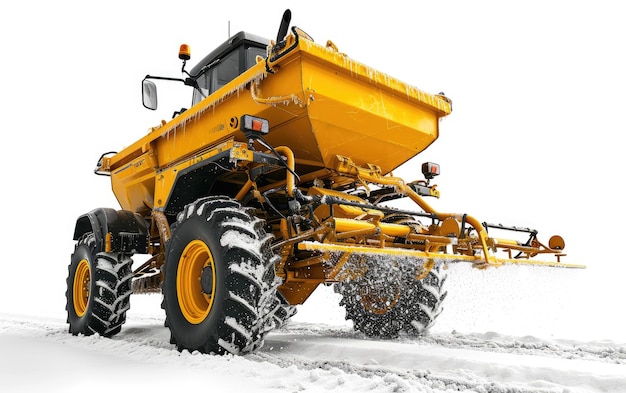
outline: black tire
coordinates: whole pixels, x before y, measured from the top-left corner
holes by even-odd
[[[359,278],[335,284],[335,291],[343,295],[339,305],[344,306],[346,313],[346,319],[353,321],[354,329],[372,337],[389,338],[395,338],[404,325],[404,319],[398,303],[405,294],[404,289],[402,271],[397,263],[383,261],[376,258],[365,260],[361,257],[358,263],[349,268],[363,271],[365,262],[365,275]]]
[[[118,333],[126,319],[126,313],[130,306],[131,285],[132,277],[132,260],[130,256],[122,253],[96,253],[95,246],[95,238],[93,233],[87,233],[78,240],[68,268],[66,299],[67,322],[69,323],[69,332],[75,335],[81,334],[86,335],[98,334],[105,337],[110,337]]]
[[[443,265],[435,265],[430,271],[424,279],[420,280],[415,280],[416,285],[412,289],[408,298],[407,307],[407,324],[405,324],[405,329],[409,334],[420,335],[425,333],[435,322],[436,318],[440,315],[443,310],[442,304],[448,294],[445,285],[447,277],[447,271]]]
[[[367,262],[367,271],[364,277],[354,280],[335,284],[335,291],[343,295],[340,303],[346,309],[346,319],[352,320],[356,331],[360,331],[368,336],[383,338],[395,338],[402,332],[413,334],[422,334],[430,328],[442,310],[441,305],[447,294],[444,288],[446,275],[441,266],[435,266],[422,281],[416,279],[422,267],[414,261],[404,260],[395,263],[374,258]]]
[[[290,318],[296,314],[297,310],[296,306],[290,305],[286,299],[281,294],[277,292],[277,295],[271,307],[269,312],[266,317],[266,322],[265,331],[269,331],[280,328],[284,326],[289,322]]]
[[[163,289],[166,323],[171,333],[170,342],[176,345],[177,349],[219,354],[245,354],[261,347],[269,316],[279,282],[275,275],[274,266],[278,257],[274,255],[270,247],[272,236],[265,232],[263,221],[253,217],[236,201],[226,197],[207,197],[186,206],[172,226],[172,235],[167,247]]]

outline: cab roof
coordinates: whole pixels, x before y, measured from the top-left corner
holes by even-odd
[[[231,37],[211,52],[193,67],[190,73],[195,76],[205,67],[219,59],[232,50],[232,48],[239,46],[243,43],[260,48],[265,48],[269,45],[270,40],[247,32],[241,31]]]

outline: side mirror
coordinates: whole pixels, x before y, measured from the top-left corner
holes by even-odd
[[[142,82],[142,98],[143,106],[148,109],[153,110],[157,110],[157,91],[156,84],[149,80],[144,79]]]

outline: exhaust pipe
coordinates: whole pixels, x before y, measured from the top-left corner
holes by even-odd
[[[288,8],[284,13],[282,17],[281,22],[277,36],[276,43],[277,44],[283,41],[286,37],[291,19],[291,12]]]

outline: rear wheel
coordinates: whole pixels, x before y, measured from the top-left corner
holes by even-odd
[[[420,279],[422,267],[413,261],[403,261],[393,262],[376,260],[367,262],[367,270],[364,277],[349,281],[336,284],[335,290],[342,295],[341,305],[345,306],[346,318],[352,320],[356,331],[360,331],[369,336],[385,338],[395,338],[402,331],[411,334],[423,334],[433,323],[442,310],[441,305],[447,294],[444,287],[446,275],[441,266],[435,266],[424,278]]]
[[[269,248],[272,237],[265,232],[262,221],[249,215],[239,203],[229,198],[202,198],[184,208],[172,228],[172,236],[167,246],[163,288],[166,323],[171,333],[171,341],[180,350],[222,354],[226,353],[241,354],[253,351],[262,345],[267,320],[276,295],[277,280],[273,269],[277,258]]]
[[[377,260],[364,261],[362,258],[357,269],[365,271],[365,276],[339,283],[335,285],[335,291],[343,295],[340,303],[346,309],[346,319],[351,319],[354,325],[354,329],[362,332],[369,336],[388,338],[396,337],[404,324],[404,319],[399,304],[405,294],[401,269],[398,264]]]
[[[111,337],[119,332],[126,318],[126,312],[130,307],[130,303],[132,272],[132,260],[129,255],[118,253],[96,253],[95,246],[95,238],[93,233],[89,233],[80,238],[72,255],[68,271],[66,298],[67,321],[69,325],[69,332],[75,335],[82,334],[86,335],[99,334],[106,337]]]
[[[419,280],[415,280],[415,284],[408,297],[407,310],[407,317],[405,326],[405,330],[409,333],[419,335],[424,333],[434,324],[436,319],[443,310],[442,304],[447,295],[445,284],[447,277],[447,272],[444,265],[435,265],[423,279]]]

